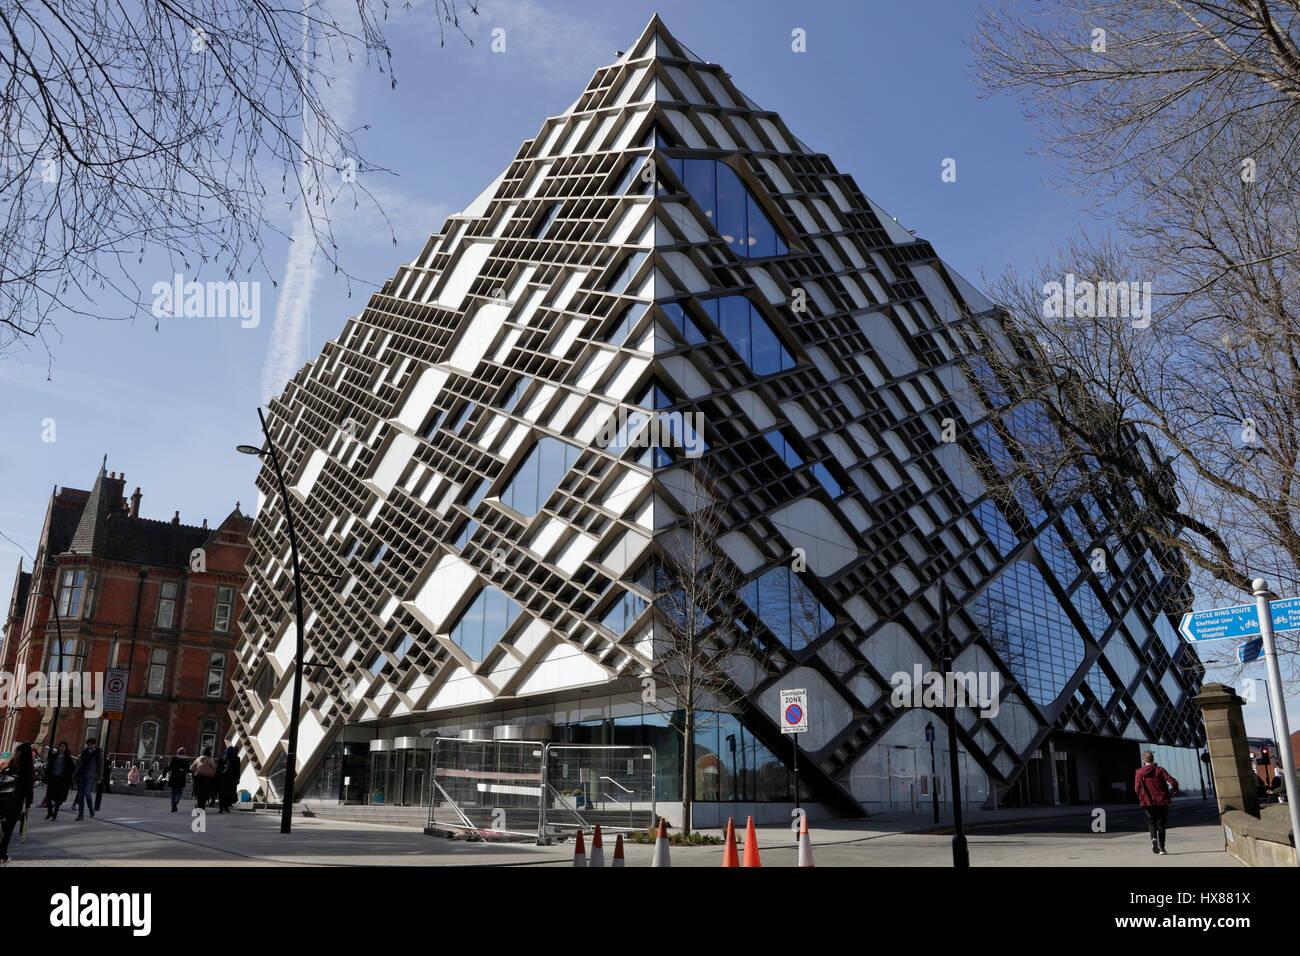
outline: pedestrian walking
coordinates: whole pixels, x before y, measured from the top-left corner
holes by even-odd
[[[74,778],[77,789],[77,796],[75,802],[78,811],[77,820],[82,820],[88,808],[93,820],[95,813],[93,794],[94,788],[103,776],[105,764],[104,752],[97,746],[97,740],[93,737],[87,739],[74,771]]]
[[[230,744],[224,751],[218,764],[217,781],[217,793],[219,809],[219,813],[228,812],[233,804],[237,802],[237,789],[240,769],[240,765],[237,748]]]
[[[62,803],[66,801],[74,781],[74,759],[71,754],[67,741],[60,741],[57,749],[52,755],[47,763],[45,804],[47,811],[45,819],[55,820]]]
[[[1179,793],[1179,783],[1165,770],[1156,764],[1153,752],[1145,751],[1142,755],[1143,766],[1136,771],[1134,787],[1140,804],[1146,812],[1153,852],[1158,855],[1166,855],[1165,844],[1169,808],[1173,797]]]
[[[216,783],[217,765],[212,756],[212,748],[207,747],[193,763],[190,769],[194,776],[194,794],[197,809],[205,810],[209,802],[214,800]]]
[[[97,782],[95,790],[94,809],[97,813],[101,808],[104,793],[112,794],[112,773],[116,763],[105,755],[104,766],[101,778]]]
[[[9,863],[8,849],[13,830],[24,818],[34,799],[35,773],[32,745],[20,742],[15,747],[10,757],[0,762],[0,866]]]
[[[189,771],[190,763],[186,757],[186,750],[182,747],[177,750],[176,755],[172,758],[168,767],[168,783],[171,793],[171,812],[177,812],[178,804],[182,796],[186,781],[186,775]]]

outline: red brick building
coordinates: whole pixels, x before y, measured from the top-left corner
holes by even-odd
[[[230,731],[229,702],[251,520],[236,507],[216,528],[181,524],[178,512],[169,522],[141,517],[141,490],[125,497],[125,476],[100,470],[91,491],[56,487],[49,503],[32,570],[25,570],[20,562],[5,620],[0,667],[10,675],[31,675],[34,671],[101,674],[108,667],[129,668],[128,694],[123,721],[86,718],[80,708],[44,706],[0,707],[0,751],[19,741],[35,741],[43,752],[52,741],[67,740],[75,753],[87,736],[96,736],[107,753],[146,759],[166,756],[183,746],[191,755],[203,746],[222,747]]]

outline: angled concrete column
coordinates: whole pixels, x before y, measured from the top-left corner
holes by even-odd
[[[1260,812],[1254,770],[1247,741],[1242,710],[1243,701],[1230,686],[1209,682],[1193,700],[1201,708],[1206,729],[1210,761],[1220,815],[1233,808],[1258,817]]]

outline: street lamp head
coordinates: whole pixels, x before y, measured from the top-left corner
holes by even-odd
[[[248,455],[260,457],[264,454],[263,450],[258,447],[247,444],[241,444],[236,446],[236,451]]]

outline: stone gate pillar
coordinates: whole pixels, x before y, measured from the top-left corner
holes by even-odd
[[[1241,810],[1257,818],[1260,813],[1255,772],[1247,741],[1242,710],[1243,701],[1230,686],[1219,683],[1204,684],[1200,694],[1192,699],[1201,709],[1206,729],[1211,771],[1213,777],[1220,816],[1229,809]]]

